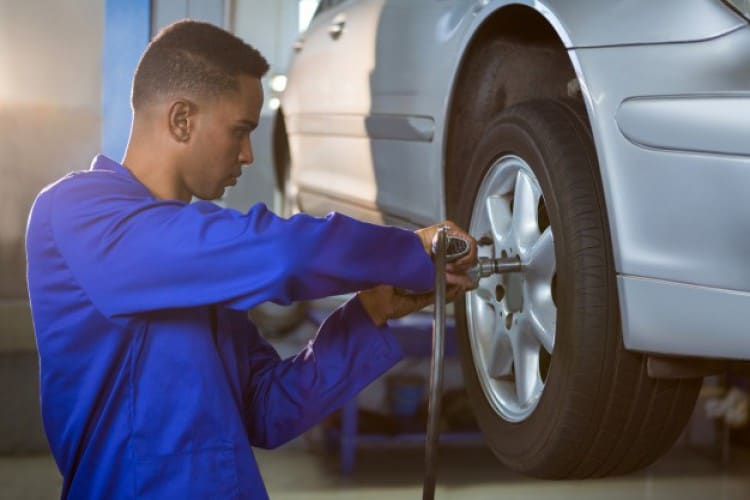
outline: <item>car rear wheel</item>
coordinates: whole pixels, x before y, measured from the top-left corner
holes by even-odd
[[[592,477],[629,472],[652,463],[672,446],[691,414],[700,385],[701,379],[659,380],[648,378],[645,355],[626,351],[622,342],[615,273],[606,211],[593,140],[580,104],[571,100],[542,100],[522,103],[502,113],[485,128],[465,176],[461,198],[452,202],[453,217],[480,241],[480,256],[518,258],[523,266],[520,272],[487,278],[457,306],[457,324],[463,331],[459,341],[467,387],[480,426],[496,456],[513,470],[545,478]]]

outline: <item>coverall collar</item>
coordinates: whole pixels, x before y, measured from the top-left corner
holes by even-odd
[[[96,155],[92,161],[90,169],[93,170],[107,170],[125,174],[132,177],[129,171],[123,166],[117,162],[102,154],[98,154],[100,155]]]
[[[118,162],[100,153],[99,155],[95,156],[91,163],[90,170],[95,171],[100,170],[111,171],[123,175],[144,190],[149,197],[153,197],[147,187],[140,182],[128,169]]]

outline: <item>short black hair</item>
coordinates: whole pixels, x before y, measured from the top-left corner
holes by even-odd
[[[133,78],[131,101],[134,111],[146,105],[156,97],[181,92],[185,92],[200,96],[214,97],[231,90],[239,90],[237,76],[246,75],[260,78],[268,72],[269,64],[259,51],[232,34],[211,24],[189,20],[183,20],[167,26],[151,41],[141,57]]]

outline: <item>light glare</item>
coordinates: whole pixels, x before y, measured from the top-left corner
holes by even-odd
[[[319,0],[300,0],[299,5],[299,33],[306,31],[313,17],[319,3]]]
[[[273,91],[279,93],[283,93],[286,88],[287,84],[287,77],[284,75],[274,75],[270,81],[270,86]]]

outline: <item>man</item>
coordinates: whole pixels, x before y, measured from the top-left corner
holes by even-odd
[[[191,198],[215,199],[240,176],[242,166],[253,162],[250,133],[257,125],[263,100],[260,79],[269,67],[260,54],[232,35],[207,24],[187,21],[169,26],[154,39],[142,57],[133,80],[132,104],[134,112],[130,141],[122,164],[98,155],[89,171],[72,173],[41,192],[32,208],[27,233],[28,283],[41,366],[42,420],[63,481],[63,498],[262,498],[267,496],[250,446],[275,447],[295,437],[337,408],[398,361],[401,355],[385,321],[420,309],[433,300],[430,294],[400,295],[393,286],[422,291],[432,288],[434,271],[427,252],[435,227],[416,232],[367,224],[334,213],[323,219],[300,215],[285,220],[257,204],[245,214]],[[327,319],[307,348],[294,358],[281,360],[247,319],[246,310],[265,301],[285,303],[356,291],[361,291]],[[453,298],[471,285],[464,272],[477,259],[474,245],[471,254],[449,270]]]

